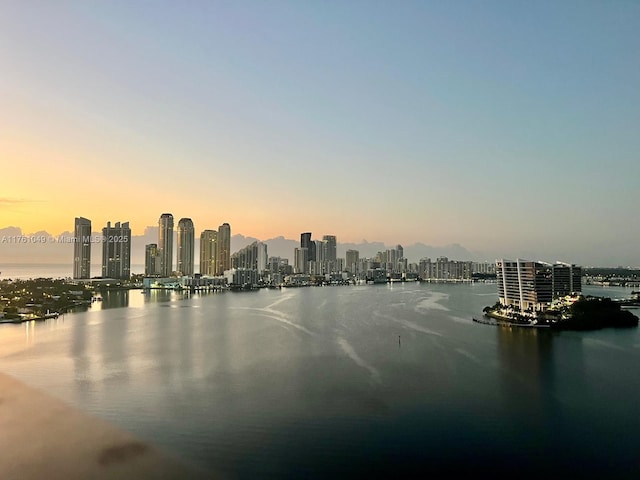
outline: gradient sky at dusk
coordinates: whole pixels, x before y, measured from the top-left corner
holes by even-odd
[[[193,219],[197,232],[229,222],[233,232],[264,239],[281,235],[297,239],[302,231],[336,235],[339,241],[381,241],[387,244],[423,242],[431,245],[458,244],[491,257],[517,257],[588,264],[640,265],[640,3],[631,1],[496,2],[490,1],[379,2],[375,1],[270,2],[22,1],[0,0],[0,227],[17,226],[27,233],[45,230],[53,234],[72,229],[74,216],[91,218],[96,231],[108,221],[129,221],[138,235],[164,212]]]

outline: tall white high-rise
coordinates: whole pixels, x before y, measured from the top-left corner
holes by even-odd
[[[112,227],[110,222],[107,222],[107,226],[102,229],[103,236],[102,243],[102,278],[126,279],[130,278],[131,232],[128,221],[121,225],[119,221]]]
[[[73,274],[73,279],[86,279],[90,278],[91,250],[91,220],[81,217],[76,217],[74,225],[74,251]]]
[[[163,213],[159,219],[158,240],[158,253],[160,260],[160,276],[165,277],[169,277],[172,273],[173,238],[173,234],[174,220],[172,214],[168,213]]]
[[[529,261],[520,259],[512,260],[501,259],[496,261],[496,271],[499,301],[503,305],[511,305],[522,311],[530,310],[535,311],[545,310],[550,305],[553,298],[552,292],[553,276],[552,265],[544,262]]]
[[[216,262],[217,240],[217,231],[213,230],[205,230],[201,233],[200,240],[200,265],[199,270],[202,275],[211,276],[216,275]]]
[[[190,276],[194,275],[194,248],[195,244],[194,227],[192,220],[189,218],[183,218],[179,220],[177,230],[177,270],[181,275]]]

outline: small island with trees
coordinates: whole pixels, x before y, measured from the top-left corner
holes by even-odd
[[[574,297],[568,296],[554,301],[551,306],[543,311],[534,312],[530,311],[521,311],[511,305],[504,305],[499,302],[492,306],[488,306],[483,309],[485,316],[492,319],[498,324],[527,327],[551,328],[557,330],[593,330],[612,327],[620,328],[637,327],[639,323],[639,318],[631,312],[622,308],[623,303],[615,301],[610,298],[587,296],[581,296]]]
[[[46,278],[38,278],[26,280],[0,280],[0,323],[20,323],[26,321],[54,318],[63,313],[78,307],[90,305],[94,296],[92,289],[87,285],[67,280]]]

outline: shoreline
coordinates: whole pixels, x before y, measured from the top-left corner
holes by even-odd
[[[472,320],[477,323],[495,326],[503,326],[525,328],[552,328],[552,324],[542,324],[526,322],[516,321],[503,316],[496,314],[492,314],[486,313],[482,316],[482,320],[472,316]]]
[[[511,318],[497,313],[494,308],[486,307],[483,312],[483,317],[494,320],[496,326],[504,326],[530,328],[548,328],[554,330],[569,330],[576,331],[597,330],[605,328],[628,328],[637,327],[639,323],[639,318],[626,309],[622,309],[621,302],[617,302],[608,297],[588,297],[580,300],[571,305],[570,310],[564,312],[547,310],[540,313],[544,315],[542,319],[534,318],[530,320],[525,319]],[[473,317],[473,321],[484,324],[495,324],[490,321],[481,321]]]

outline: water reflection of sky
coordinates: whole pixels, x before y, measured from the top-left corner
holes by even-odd
[[[573,429],[609,437],[615,429],[627,434],[640,425],[630,406],[640,400],[631,370],[621,367],[639,360],[638,329],[591,332],[552,332],[491,327],[470,322],[490,302],[496,285],[411,285],[310,288],[242,293],[186,294],[168,291],[112,291],[85,313],[69,314],[54,321],[0,327],[0,357],[3,369],[72,403],[204,464],[209,462],[241,477],[254,478],[269,461],[277,478],[302,472],[315,462],[330,463],[321,472],[329,476],[342,468],[362,468],[367,457],[419,466],[425,451],[432,451],[437,465],[453,459],[456,444],[475,449],[470,462],[480,467],[500,449],[526,465],[531,462],[522,449],[542,455],[568,441],[585,448],[584,440],[574,438]],[[626,455],[631,447],[615,442],[605,449],[604,440],[595,441],[604,453],[594,457],[599,461],[616,448]],[[579,450],[570,448],[575,461]],[[609,425],[600,419],[604,411]]]

